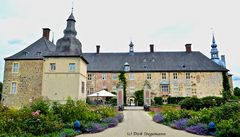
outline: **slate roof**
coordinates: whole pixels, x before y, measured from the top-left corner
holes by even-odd
[[[118,72],[123,71],[123,67],[126,62],[130,65],[130,71],[137,72],[152,72],[183,71],[181,72],[187,71],[210,72],[216,72],[229,71],[223,67],[218,65],[213,61],[204,55],[200,52],[196,51],[189,53],[184,52],[156,52],[152,53],[148,52],[135,52],[132,54],[127,53],[129,52],[123,53],[102,53],[98,54],[94,53],[83,53],[83,56],[77,55],[83,59],[88,64],[87,68],[88,72]],[[41,60],[46,56],[55,57],[63,57],[76,56],[75,54],[71,55],[69,54],[65,55],[65,52],[56,54],[57,53],[56,46],[47,39],[43,37],[38,40],[26,48],[10,57],[5,58],[5,60],[34,60],[38,59]]]
[[[5,60],[41,60],[45,57],[81,57],[88,65],[88,63],[84,57],[78,52],[77,53],[73,52],[60,52],[62,51],[56,52],[56,45],[50,41],[45,38],[46,37],[42,37],[35,42],[29,46],[17,53],[9,57],[5,58]]]
[[[44,37],[42,37],[35,42],[21,51],[9,57],[5,58],[5,60],[25,60],[36,59],[34,60],[39,59],[43,59],[43,57],[45,54],[49,54],[54,51],[56,50],[56,46],[51,42]]]
[[[200,52],[196,51],[194,52],[189,53],[183,52],[156,52],[152,53],[148,52],[134,52],[133,56],[128,54],[130,53],[102,53],[98,54],[94,53],[83,53],[84,58],[89,62],[87,70],[89,71],[87,72],[119,72],[123,70],[123,67],[126,62],[130,65],[130,71],[135,72],[151,72],[184,71],[195,71],[206,72],[219,71],[217,72],[225,71],[229,71],[226,69],[218,65]]]

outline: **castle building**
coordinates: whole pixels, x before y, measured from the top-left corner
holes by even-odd
[[[134,101],[134,92],[143,89],[146,82],[151,86],[151,97],[162,96],[165,102],[169,96],[181,97],[179,96],[195,96],[199,97],[212,96],[220,96],[223,89],[223,72],[228,72],[225,63],[225,58],[223,55],[221,60],[219,60],[217,47],[214,36],[211,47],[211,60],[199,51],[192,51],[191,43],[185,45],[186,50],[177,52],[162,52],[154,51],[154,45],[150,44],[150,51],[142,52],[134,52],[134,45],[132,41],[129,45],[129,52],[124,52],[104,53],[100,52],[100,45],[96,45],[96,52],[92,53],[82,53],[82,43],[76,38],[77,32],[75,29],[75,19],[72,12],[67,21],[67,26],[64,32],[64,36],[57,41],[56,45],[49,40],[50,29],[43,27],[43,36],[31,45],[19,52],[9,57],[5,58],[5,65],[3,87],[3,96],[2,101],[3,105],[21,107],[27,104],[33,100],[40,97],[44,97],[54,101],[64,102],[69,97],[76,100],[85,100],[87,95],[105,88],[109,91],[116,92],[119,81],[117,76],[124,70],[127,81],[127,103]]]

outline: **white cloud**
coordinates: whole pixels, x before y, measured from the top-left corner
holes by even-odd
[[[128,44],[132,38],[135,45],[135,51],[149,51],[149,44],[154,42],[156,51],[164,51],[175,50],[173,51],[185,50],[184,43],[192,43],[193,49],[200,51],[210,57],[210,49],[212,33],[211,28],[214,28],[217,43],[220,54],[225,54],[228,69],[235,75],[240,73],[239,65],[236,61],[239,57],[240,46],[238,46],[240,27],[240,21],[237,17],[240,10],[238,6],[238,0],[227,1],[211,0],[194,1],[190,0],[183,0],[179,1],[171,0],[166,1],[160,0],[153,0],[149,1],[141,0],[121,0],[117,1],[109,0],[74,0],[74,15],[77,21],[76,26],[78,32],[77,36],[82,43],[84,52],[95,52],[95,44],[101,44],[101,51],[109,52],[112,51],[128,51]],[[25,0],[18,1],[14,0],[0,0],[0,23],[1,29],[0,38],[0,60],[3,60],[3,58],[13,54],[34,42],[42,36],[41,28],[45,27],[49,27],[54,31],[55,37],[55,41],[63,36],[63,31],[66,26],[66,20],[70,13],[71,9],[71,0],[43,0],[39,1]],[[22,40],[23,43],[12,45],[8,42],[12,40]],[[0,73],[3,72],[3,67],[0,68]],[[1,9],[2,5],[7,5]],[[3,77],[1,73],[0,78]],[[1,62],[2,67],[3,62]]]

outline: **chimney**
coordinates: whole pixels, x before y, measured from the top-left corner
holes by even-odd
[[[43,28],[43,37],[45,37],[48,41],[49,39],[50,29],[48,28]]]
[[[187,44],[185,45],[186,49],[186,53],[191,53],[192,52],[191,48],[191,44]]]
[[[100,54],[100,45],[97,45],[96,48],[96,54]]]
[[[226,55],[221,55],[221,60],[224,64],[226,67],[225,56]]]
[[[150,44],[150,52],[153,53],[154,51],[154,44]]]

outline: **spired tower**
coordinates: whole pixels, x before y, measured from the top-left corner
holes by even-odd
[[[45,62],[44,60],[43,77],[43,88],[42,95],[47,98],[54,101],[65,102],[69,96],[70,97],[75,100],[86,100],[86,86],[87,70],[87,66],[88,62],[83,58],[82,49],[82,45],[80,41],[76,38],[77,32],[75,29],[75,23],[76,21],[74,17],[72,12],[67,20],[67,25],[64,31],[64,36],[57,41],[56,51],[50,53],[44,56]]]
[[[221,57],[221,61],[219,58],[217,46],[217,43],[216,45],[214,34],[213,35],[211,47],[211,53],[210,51],[211,55],[211,60],[212,60],[219,65],[225,68],[226,68],[225,61],[225,57],[223,54]]]
[[[65,30],[64,31],[64,37],[60,39],[57,41],[56,54],[58,54],[70,56],[82,56],[82,45],[80,41],[76,38],[77,32],[75,29],[75,23],[76,21],[73,15],[73,11],[69,17],[68,16],[67,22],[67,26]]]
[[[129,45],[129,55],[133,55],[134,53],[134,43],[133,45],[132,40]]]

